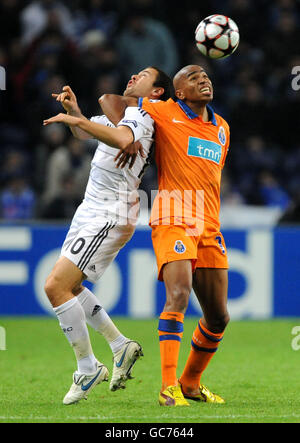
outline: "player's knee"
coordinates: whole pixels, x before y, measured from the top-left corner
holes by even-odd
[[[230,317],[228,312],[225,313],[217,316],[216,316],[209,321],[209,328],[212,332],[219,333],[223,333],[226,328],[230,320]]]
[[[184,313],[186,311],[188,304],[191,288],[189,285],[176,285],[168,292],[166,307],[167,305],[168,310],[176,312],[180,312]]]
[[[223,332],[226,328],[230,320],[230,317],[228,312],[226,312],[219,320],[218,325],[219,323],[219,327],[222,331]]]
[[[50,302],[54,305],[59,295],[60,290],[58,280],[50,274],[47,279],[45,283],[44,289]]]

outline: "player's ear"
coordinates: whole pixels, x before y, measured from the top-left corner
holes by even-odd
[[[100,105],[101,106],[102,101],[104,101],[106,94],[103,94],[102,96],[98,98],[98,102]]]
[[[163,87],[158,87],[160,88],[155,88],[152,93],[152,95],[153,95],[155,99],[159,99],[164,93],[165,91]]]
[[[184,100],[185,96],[182,90],[179,89],[175,91],[175,95],[178,99],[183,100]]]

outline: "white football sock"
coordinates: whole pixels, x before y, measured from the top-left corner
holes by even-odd
[[[84,310],[86,318],[87,323],[104,337],[111,348],[112,352],[115,353],[119,351],[128,339],[120,332],[104,309],[104,308],[100,306],[99,301],[95,295],[87,288],[86,288],[76,297]]]
[[[84,310],[78,301],[76,297],[75,297],[70,300],[59,306],[60,307],[53,308],[61,327],[67,338],[73,348],[77,360],[78,368],[78,372],[87,375],[95,373],[97,366],[97,361],[93,353],[88,332]]]

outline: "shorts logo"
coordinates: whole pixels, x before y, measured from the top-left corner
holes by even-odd
[[[175,243],[174,249],[176,253],[182,254],[183,253],[186,251],[186,247],[185,246],[181,240],[177,240]]]
[[[225,254],[225,252],[226,252],[224,247],[222,243],[222,239],[221,236],[218,236],[214,239],[218,241],[219,246],[221,249],[223,254]]]
[[[222,147],[218,144],[209,140],[201,139],[194,137],[189,137],[188,154],[190,156],[202,158],[213,162],[217,164],[220,164],[222,153]]]
[[[218,136],[219,140],[223,146],[225,145],[226,141],[226,136],[225,131],[222,125],[219,130],[219,132]]]

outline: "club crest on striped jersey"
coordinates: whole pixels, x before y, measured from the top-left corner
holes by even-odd
[[[185,246],[181,240],[176,240],[175,243],[174,249],[176,253],[181,254],[185,252],[186,251],[186,247]]]

